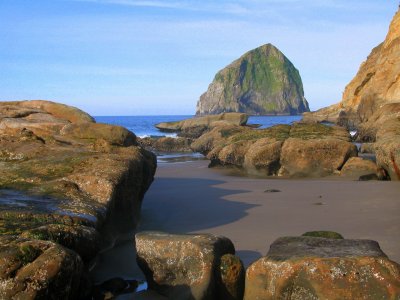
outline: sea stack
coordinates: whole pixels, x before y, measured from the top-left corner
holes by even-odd
[[[271,44],[266,44],[248,52],[217,73],[213,81],[209,86],[207,91],[201,97],[197,104],[196,115],[218,114],[224,112],[240,112],[252,115],[295,115],[310,111],[308,103],[304,96],[304,92],[301,78],[299,72],[285,55],[281,51]]]

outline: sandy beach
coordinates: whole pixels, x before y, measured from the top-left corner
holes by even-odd
[[[400,262],[400,221],[399,182],[371,181],[367,182],[332,179],[314,179],[296,180],[252,178],[227,175],[226,171],[208,168],[208,161],[199,161],[179,163],[159,163],[155,180],[145,197],[142,208],[142,218],[138,231],[147,230],[155,230],[178,233],[206,232],[229,237],[235,245],[237,254],[247,266],[267,252],[270,244],[277,238],[283,236],[300,235],[307,231],[318,230],[330,230],[340,232],[345,238],[356,239],[371,239],[379,242],[383,251],[394,261]],[[116,276],[128,278],[144,278],[135,263],[134,245],[132,241],[128,241],[101,255],[93,274],[97,282]],[[281,192],[265,192],[274,189]]]

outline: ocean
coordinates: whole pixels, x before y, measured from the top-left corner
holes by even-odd
[[[95,118],[96,122],[122,126],[135,133],[138,137],[157,136],[177,136],[173,133],[164,133],[155,128],[155,124],[162,122],[178,121],[194,117],[191,115],[160,115],[158,116],[96,116]],[[250,116],[249,119],[248,124],[260,124],[262,129],[279,124],[290,124],[301,119],[301,116]]]

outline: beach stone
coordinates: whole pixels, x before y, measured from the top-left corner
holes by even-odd
[[[79,295],[79,287],[83,268],[83,264],[80,258],[76,253],[50,241],[31,240],[7,236],[0,236],[0,299],[77,299]]]
[[[226,254],[221,257],[220,267],[221,283],[219,287],[218,299],[231,300],[242,300],[244,294],[245,274],[245,270],[242,262],[237,256],[230,254]]]
[[[250,146],[244,157],[244,166],[251,174],[253,170],[254,171],[261,171],[267,175],[276,175],[280,168],[280,161],[281,149],[284,142],[277,140],[269,138],[263,138],[258,140]]]
[[[242,166],[242,165],[244,161],[245,155],[249,148],[251,144],[251,142],[247,141],[241,141],[239,142],[233,143],[226,146],[221,149],[218,153],[218,160],[219,164],[224,165],[229,165]]]
[[[344,176],[348,176],[359,177],[367,175],[375,174],[376,176],[377,172],[377,167],[375,163],[373,161],[365,159],[358,157],[352,157],[348,159],[344,165],[341,170],[341,175]]]
[[[380,248],[378,242],[367,240],[332,239],[313,237],[284,237],[276,240],[271,246],[267,255],[254,263],[247,269],[244,300],[257,299],[328,299],[337,300],[366,299],[398,299],[400,295],[400,266],[387,258]]]
[[[185,234],[177,235],[159,232],[140,232],[135,235],[137,254],[137,261],[139,266],[145,275],[149,288],[156,291],[170,299],[192,299],[196,300],[205,299],[217,299],[217,295],[219,288],[217,285],[221,257],[225,254],[234,254],[235,250],[231,241],[225,237],[208,234]]]
[[[282,147],[280,160],[281,168],[279,172],[282,175],[293,177],[318,176],[332,174],[338,171],[350,157],[357,156],[357,147],[352,143],[334,138],[316,139],[311,139],[289,138],[284,143]]]

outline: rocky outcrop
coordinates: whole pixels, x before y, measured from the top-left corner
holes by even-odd
[[[331,239],[314,237],[286,237],[275,240],[266,256],[253,263],[247,270],[244,300],[257,299],[345,299],[397,299],[400,295],[400,266],[396,263],[389,260],[381,250],[377,242],[366,240]]]
[[[156,124],[155,127],[161,131],[168,132],[177,132],[181,136],[189,138],[196,138],[202,135],[206,131],[216,126],[225,125],[233,125],[242,126],[246,125],[248,119],[248,115],[241,113],[221,113],[223,114],[208,116],[196,117],[188,119],[182,121],[172,122],[167,122]]]
[[[193,140],[188,138],[179,137],[175,138],[169,137],[162,137],[158,138],[148,137],[143,138],[138,138],[138,142],[141,146],[150,151],[157,152],[192,152],[190,146]]]
[[[273,115],[280,114],[293,115],[300,114],[309,110],[308,104],[304,96],[302,81],[298,71],[284,54],[271,44],[267,44],[252,50],[248,52],[217,73],[213,81],[209,86],[207,91],[201,97],[197,104],[196,115],[217,114],[223,112],[241,112],[253,115]]]
[[[350,136],[344,128],[319,124],[295,124],[293,125],[280,125],[258,130],[244,127],[232,126],[219,126],[204,134],[192,143],[191,147],[194,151],[204,153],[211,161],[211,165],[231,165],[243,168],[248,172],[263,175],[277,175],[293,177],[313,176],[321,176],[338,173],[349,157],[357,156],[357,147],[350,142]]]
[[[325,121],[330,121],[351,127],[359,127],[360,124],[367,122],[374,113],[385,104],[400,102],[400,11],[398,11],[394,17],[391,24],[386,38],[384,42],[372,50],[366,61],[361,66],[355,78],[347,85],[341,102],[332,106],[304,116],[305,120]]]
[[[150,289],[157,291],[170,299],[191,299],[196,300],[205,299],[233,299],[240,294],[240,287],[243,287],[243,279],[240,275],[241,265],[240,261],[231,257],[223,257],[227,254],[235,254],[235,248],[229,239],[208,234],[176,235],[158,232],[140,232],[136,236],[137,261],[145,275]],[[229,298],[219,298],[220,294]]]
[[[43,240],[51,241],[73,250],[86,262],[94,258],[101,248],[111,245],[120,233],[131,232],[137,224],[140,212],[142,198],[153,180],[156,166],[156,159],[154,155],[138,146],[135,134],[121,127],[95,123],[91,117],[78,109],[47,101],[23,101],[21,102],[0,102],[0,163],[1,167],[0,182],[0,236],[20,236],[28,241]],[[1,248],[0,255],[6,255],[8,248]],[[47,298],[58,298],[50,290]],[[8,280],[4,284],[8,290]],[[71,295],[76,291],[70,289]]]

